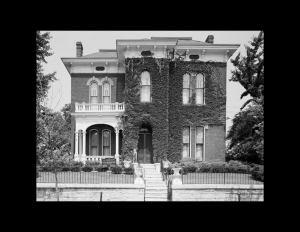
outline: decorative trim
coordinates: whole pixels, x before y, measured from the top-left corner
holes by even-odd
[[[101,81],[97,78],[95,78],[95,76],[91,77],[87,82],[87,86],[88,86],[92,83],[90,82],[95,82],[99,85],[101,85]]]
[[[103,78],[99,81],[99,85],[103,85],[103,82],[108,82],[112,87],[113,85],[113,81],[109,78],[107,76]]]

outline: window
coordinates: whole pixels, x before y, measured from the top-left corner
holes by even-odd
[[[106,82],[106,83],[103,84],[103,103],[110,103],[110,84]]]
[[[90,155],[93,156],[98,156],[98,131],[96,130],[91,130],[90,133],[90,144],[91,150]]]
[[[90,102],[93,103],[98,103],[98,84],[94,82],[93,82],[90,87]]]
[[[150,76],[149,72],[145,71],[141,74],[142,89],[141,87],[141,102],[150,102],[151,100],[150,93],[151,89]]]
[[[189,100],[190,92],[190,76],[189,74],[185,74],[183,77],[183,104],[188,104]]]
[[[204,104],[204,78],[203,74],[197,74],[196,81],[196,104]]]
[[[196,159],[198,159],[202,161],[203,159],[203,142],[204,140],[203,141],[204,135],[203,137],[204,133],[203,132],[204,128],[202,127],[196,127]]]
[[[103,130],[103,156],[110,156],[110,131],[108,130]]]
[[[183,130],[183,142],[182,157],[189,157],[189,144],[190,138],[189,133],[190,135],[189,127],[184,127]]]

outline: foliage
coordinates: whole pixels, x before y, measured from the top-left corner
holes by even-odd
[[[93,161],[87,160],[85,163],[85,165],[92,166],[99,166],[101,164],[100,161]]]
[[[121,174],[122,172],[122,167],[118,166],[115,166],[111,169],[112,173],[117,174]]]
[[[108,169],[108,167],[100,165],[99,165],[95,167],[95,170],[99,172],[106,172]]]
[[[232,160],[228,162],[228,166],[227,168],[228,172],[233,173],[249,173],[250,171],[250,166],[237,161]]]
[[[226,139],[230,141],[227,150],[226,157],[226,161],[234,160],[238,160],[244,162],[260,164],[264,164],[264,120],[263,106],[253,103],[253,105],[249,105],[247,109],[242,111],[235,115],[235,118],[233,119],[233,123],[228,132]]]
[[[80,172],[81,170],[81,166],[77,165],[72,166],[70,167],[70,171],[75,172]]]
[[[128,167],[130,168],[124,168],[124,170],[125,174],[129,174],[130,175],[134,174],[134,168],[132,167]]]
[[[208,173],[212,172],[212,165],[210,163],[206,162],[202,162],[200,166],[197,171],[197,172],[204,173]]]
[[[232,81],[238,82],[247,90],[241,94],[241,99],[249,94],[252,98],[244,104],[241,108],[242,109],[249,103],[252,101],[258,102],[256,103],[263,105],[264,97],[264,33],[265,32],[261,31],[258,36],[253,38],[253,41],[250,41],[250,44],[252,47],[245,45],[247,56],[245,57],[240,57],[240,53],[236,56],[235,60],[231,59],[231,63],[233,64],[236,69],[232,71],[232,78],[229,80]]]
[[[90,172],[93,171],[93,166],[87,165],[86,165],[82,167],[82,171],[86,172]]]
[[[211,172],[216,173],[226,173],[228,170],[228,164],[225,162],[219,162],[215,163],[212,163],[211,165],[212,169]]]
[[[247,57],[240,57],[240,52],[234,60],[231,60],[236,69],[232,73],[231,81],[239,82],[246,90],[246,91],[242,93],[241,98],[245,96],[249,95],[253,98],[245,102],[241,109],[248,105],[249,106],[247,109],[236,114],[233,120],[233,124],[228,133],[226,139],[230,140],[226,155],[226,161],[233,160],[239,160],[244,162],[260,164],[264,164],[264,114],[263,110],[264,102],[264,34],[262,30],[257,37],[254,37],[250,44],[253,47],[245,46],[247,54]],[[250,101],[253,105],[249,105]]]
[[[153,162],[159,162],[166,157],[172,162],[178,162],[181,158],[181,154],[182,126],[190,126],[194,127],[208,124],[225,125],[226,87],[226,64],[219,62],[207,62],[177,61],[175,66],[175,62],[168,59],[158,59],[149,57],[143,58],[125,58],[126,69],[125,74],[125,88],[124,92],[125,100],[125,112],[121,119],[124,130],[123,130],[122,153],[120,159],[123,160],[128,156],[132,161],[133,149],[137,149],[139,134],[139,129],[143,125],[152,127]],[[202,73],[205,75],[205,100],[206,104],[201,106],[195,105],[195,91],[194,87],[191,104],[187,105],[182,105],[182,78],[185,73],[193,73],[192,78],[195,83],[195,74]],[[140,102],[140,93],[141,73],[145,70],[149,71],[151,78],[151,102]]]
[[[251,170],[251,175],[254,180],[256,180],[264,182],[264,166],[262,165],[255,165]]]
[[[196,165],[194,164],[189,164],[187,165],[182,167],[182,174],[193,173],[195,173],[197,170],[198,169]]]

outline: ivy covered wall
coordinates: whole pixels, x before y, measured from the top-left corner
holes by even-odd
[[[208,125],[225,126],[226,106],[226,63],[216,62],[182,61],[172,61],[169,59],[158,59],[150,57],[142,58],[126,58],[125,63],[126,67],[125,72],[125,88],[124,92],[125,112],[122,117],[123,131],[123,138],[121,160],[126,157],[133,158],[133,149],[137,150],[139,133],[140,128],[143,124],[152,126],[152,142],[154,158],[154,162],[159,162],[165,155],[172,163],[181,160],[182,140],[182,127],[187,126],[192,127]],[[195,76],[198,72],[204,74],[205,80],[205,105],[195,105],[195,91],[192,91],[192,95],[189,100],[190,104],[186,105],[182,105],[182,97],[183,75],[188,72],[192,77],[191,81],[195,81]],[[150,73],[151,81],[151,93],[152,101],[148,103],[142,103],[140,100],[140,89],[141,73],[146,70]],[[220,149],[220,157],[225,157],[225,149]],[[225,131],[221,130],[224,135],[225,140]],[[210,155],[206,153],[206,158]]]
[[[169,59],[157,59],[148,57],[146,58],[127,58],[125,61],[126,68],[125,73],[125,88],[124,93],[125,111],[122,117],[123,129],[123,139],[121,159],[126,157],[133,158],[133,149],[137,150],[138,142],[138,137],[139,130],[142,125],[150,125],[152,128],[152,141],[154,161],[159,161],[163,156],[167,154],[168,146],[168,103],[168,90],[169,68]],[[140,101],[140,91],[141,73],[146,70],[150,73],[151,81],[151,87],[152,91],[151,94],[152,100],[148,103]]]

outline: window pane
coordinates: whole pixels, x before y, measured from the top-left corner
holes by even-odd
[[[103,96],[110,96],[110,85],[107,83],[106,82],[103,86]]]
[[[108,131],[103,131],[103,146],[110,146],[110,132]]]
[[[185,74],[183,77],[183,88],[189,88],[190,76],[189,74]]]
[[[196,104],[203,104],[203,89],[196,89]]]
[[[197,127],[196,130],[196,143],[199,144],[203,144],[203,127]]]
[[[91,96],[97,96],[98,94],[97,93],[98,85],[96,83],[92,83],[91,88]]]
[[[203,153],[203,145],[201,144],[197,144],[196,147],[196,159],[200,160],[201,161],[202,161]]]
[[[189,95],[188,97],[189,93],[189,89],[183,89],[183,104],[187,104],[189,99]]]
[[[148,102],[150,101],[150,86],[142,86],[141,93],[141,101]]]
[[[91,103],[98,103],[98,97],[97,96],[95,97],[91,97]]]
[[[189,157],[189,145],[187,144],[183,144],[182,155],[184,157]]]
[[[141,74],[141,79],[142,85],[150,85],[150,76],[149,72],[145,71]]]
[[[204,78],[203,74],[197,74],[196,88],[203,88],[204,86]]]
[[[92,146],[91,149],[91,155],[93,156],[97,156],[97,146]]]
[[[184,127],[183,130],[183,143],[189,143],[189,128],[188,127]]]
[[[109,147],[103,147],[103,155],[106,156],[110,156],[110,151]]]
[[[92,130],[91,133],[91,146],[98,146],[98,132],[94,130]]]

